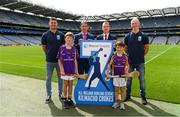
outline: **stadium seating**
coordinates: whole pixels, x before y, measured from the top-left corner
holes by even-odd
[[[30,42],[22,39],[18,36],[10,35],[4,35],[4,37],[8,39],[17,43],[17,44],[21,44],[25,45],[26,44],[30,44]]]
[[[6,10],[0,9],[0,17],[1,15],[0,21],[1,25],[0,26],[0,44],[3,45],[15,45],[20,44],[24,45],[26,44],[35,45],[39,45],[40,43],[40,38],[43,32],[48,29],[48,18],[22,13],[15,12],[10,10]],[[179,30],[178,26],[180,26],[180,18],[179,14],[174,16],[166,16],[156,17],[140,18],[141,26],[141,27],[143,31],[147,31],[146,33],[156,34],[155,30],[158,30],[157,33],[159,36],[154,35],[155,36],[149,36],[149,42],[153,44],[180,44],[180,36],[165,36],[168,31],[169,27],[172,28],[170,27],[177,29],[177,33]],[[111,31],[112,34],[117,35],[115,34],[120,34],[124,35],[130,31],[130,19],[124,19],[122,20],[116,20],[110,21]],[[80,32],[79,25],[80,27],[80,22],[74,21],[70,21],[58,20],[59,27],[58,28],[64,32],[71,31],[75,33]],[[102,21],[99,21],[95,22],[89,22],[90,28],[90,32],[91,32],[97,35],[103,32],[101,32],[102,28]],[[121,36],[117,38],[121,40],[125,38]],[[176,34],[176,31],[173,30],[172,34]],[[164,36],[160,36],[162,34]],[[162,30],[163,32],[160,31]]]
[[[0,45],[16,45],[17,43],[8,39],[1,35],[0,36]]]
[[[22,35],[24,36],[18,36],[21,38],[33,44],[39,45],[40,44],[40,40],[35,38],[34,36],[26,36]]]
[[[159,36],[155,37],[152,43],[153,44],[166,44],[167,40],[167,37],[165,36]]]
[[[154,37],[150,36],[149,37],[149,42],[151,45],[154,39]]]
[[[48,27],[48,18],[41,17],[32,15],[30,15],[22,13],[17,13],[12,11],[0,10],[0,13],[1,17],[0,22],[12,23],[17,24],[31,25],[35,26]],[[78,30],[79,28],[79,24],[81,24],[77,22],[76,24],[76,22],[68,21],[60,21],[59,19],[58,24],[59,22],[59,28],[64,29],[71,29]]]
[[[0,45],[39,45],[40,43],[40,37],[36,36],[26,36],[20,35],[22,36],[12,35],[0,35]]]
[[[180,43],[178,43],[180,40],[180,36],[170,36],[168,39],[168,44],[180,44]]]

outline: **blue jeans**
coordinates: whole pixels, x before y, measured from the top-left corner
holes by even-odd
[[[137,65],[130,65],[129,72],[130,72],[134,71],[135,67],[137,71],[138,70],[140,73],[139,79],[140,89],[140,93],[141,97],[145,97],[146,94],[145,89],[145,64],[143,63],[141,63]],[[130,97],[131,95],[131,90],[132,82],[132,78],[128,78],[127,81],[126,89],[127,87],[126,93],[126,97]]]
[[[46,62],[46,88],[47,96],[51,96],[52,92],[50,91],[52,90],[51,86],[51,82],[54,69],[55,68],[57,73],[58,81],[58,88],[59,94],[62,94],[63,85],[63,81],[60,77],[60,69],[58,63],[59,62],[54,63],[50,62]]]

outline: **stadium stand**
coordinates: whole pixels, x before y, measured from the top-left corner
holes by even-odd
[[[179,44],[180,38],[180,36],[170,36],[168,39],[168,44]]]
[[[102,33],[101,28],[102,22],[106,20],[110,21],[111,27],[111,32],[113,35],[117,35],[118,39],[123,40],[125,35],[130,31],[130,21],[132,17],[138,17],[141,22],[141,30],[146,33],[149,37],[149,42],[153,44],[180,44],[180,7],[173,7],[161,9],[154,9],[146,11],[142,11],[128,12],[112,14],[108,15],[92,16],[81,16],[64,12],[38,5],[33,4],[28,2],[16,0],[3,0],[0,4],[0,44],[3,45],[40,45],[40,38],[43,33],[48,29],[48,23],[49,17],[57,17],[59,26],[58,29],[63,32],[71,31],[75,33],[80,31],[79,27],[81,20],[88,20],[90,27],[90,32],[96,35]]]
[[[18,36],[10,35],[4,35],[3,37],[9,40],[13,41],[18,44],[24,44],[22,45],[30,44],[31,46],[32,43],[23,39]]]
[[[21,38],[31,43],[36,45],[40,45],[40,40],[39,41],[40,38],[39,36],[39,39],[38,39],[33,36],[26,36],[22,35],[24,36],[18,36]]]
[[[149,36],[149,42],[151,45],[154,39],[154,37],[153,36]]]
[[[155,37],[152,43],[153,44],[166,44],[167,38],[166,36],[158,36],[156,37]]]
[[[6,38],[2,35],[0,35],[0,45],[17,45],[17,43]]]

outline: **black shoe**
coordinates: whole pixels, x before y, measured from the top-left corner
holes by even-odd
[[[52,101],[51,96],[48,96],[45,100],[46,105],[47,104],[51,102]]]
[[[64,99],[64,105],[63,106],[65,109],[69,109],[70,108],[69,103],[70,102],[66,99],[65,101]]]
[[[65,101],[66,99],[67,98],[63,98],[65,97],[61,94],[59,94],[59,100],[61,101]]]
[[[68,98],[61,97],[60,100],[63,101],[64,101]]]
[[[146,97],[142,97],[142,101],[141,99],[143,105],[147,105],[148,101],[147,103]]]
[[[73,101],[74,100],[69,99],[68,101],[70,102],[68,102],[70,107],[73,108],[75,108],[76,107]]]
[[[127,102],[127,101],[131,100],[131,97],[129,96],[128,95],[124,101],[123,99],[123,102]]]

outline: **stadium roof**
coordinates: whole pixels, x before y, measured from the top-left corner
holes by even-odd
[[[36,15],[42,15],[48,17],[56,17],[65,20],[71,20],[80,21],[84,20],[91,21],[97,21],[110,20],[114,20],[129,19],[133,17],[140,17],[138,18],[147,17],[163,16],[174,15],[180,15],[180,7],[172,7],[161,9],[155,9],[144,11],[127,12],[111,14],[107,15],[91,16],[82,16],[69,13],[65,12],[61,10],[57,10],[52,8],[48,8],[41,5],[33,4],[32,3],[20,0],[0,0],[0,6],[3,7],[7,8],[11,10],[18,10],[27,13],[32,13]]]
[[[83,20],[84,18],[84,20],[93,21],[108,20],[114,20],[129,19],[135,17],[141,18],[146,17],[150,17],[163,16],[176,15],[180,15],[180,7],[168,7],[170,8],[159,9],[155,9],[144,11],[127,12],[121,13],[117,13],[108,15],[92,16],[83,16],[79,19]]]
[[[46,16],[49,17],[47,16],[53,17],[57,17],[65,20],[66,19],[70,19],[75,20],[81,17],[70,13],[67,13],[61,10],[56,10],[52,8],[48,8],[40,5],[33,4],[29,2],[18,0],[0,0],[0,6],[2,7],[9,8],[11,10],[18,10],[26,13],[30,12],[28,13],[33,13],[33,14]]]

